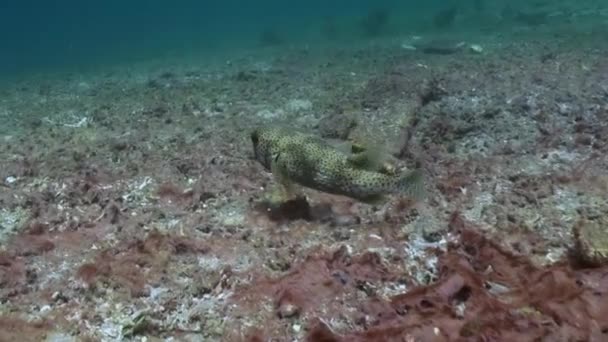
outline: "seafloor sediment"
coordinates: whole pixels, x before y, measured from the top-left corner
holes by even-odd
[[[33,77],[6,84],[0,90],[0,244],[0,341],[144,340],[309,341],[608,340],[608,269],[606,265],[608,198],[608,48],[593,44],[575,46],[555,38],[551,41],[481,42],[484,51],[457,49],[446,54],[430,54],[388,43],[355,48],[323,49],[323,53],[295,48],[278,54],[234,59],[220,67],[179,67],[171,64],[151,69]],[[253,126],[279,122],[335,139],[372,139],[388,146],[399,166],[424,168],[429,196],[424,203],[413,204],[395,197],[385,206],[375,207],[307,190],[307,200],[292,201],[278,208],[265,206],[261,200],[273,179],[252,159],[248,132]]]

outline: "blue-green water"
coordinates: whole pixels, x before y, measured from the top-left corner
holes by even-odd
[[[2,47],[0,55],[0,73],[12,72],[139,60],[156,57],[167,53],[186,55],[193,53],[214,54],[235,49],[277,44],[313,44],[317,42],[337,42],[358,39],[368,39],[372,36],[386,36],[418,33],[428,29],[455,30],[466,27],[483,31],[500,30],[510,26],[543,24],[551,18],[570,18],[576,6],[588,7],[593,12],[602,6],[601,1],[583,0],[574,5],[574,1],[561,1],[447,0],[410,1],[402,0],[382,0],[282,1],[276,0],[254,1],[242,0],[198,1],[192,0],[170,1],[151,0],[145,1],[80,1],[70,0],[56,1],[12,0],[0,4],[0,27]]]

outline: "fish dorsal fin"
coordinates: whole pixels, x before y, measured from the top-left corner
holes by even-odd
[[[352,147],[353,143],[347,140],[330,139],[326,139],[326,143],[334,149],[344,154],[350,155],[352,153]]]
[[[353,143],[351,150],[353,154],[348,157],[348,162],[355,167],[358,168],[371,171],[380,171],[385,168],[385,165],[388,161],[388,156],[384,149],[379,144],[368,144],[364,145]]]

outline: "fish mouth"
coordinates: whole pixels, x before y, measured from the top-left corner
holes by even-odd
[[[257,129],[251,132],[250,137],[252,143],[254,159],[256,160],[260,160],[259,157],[259,133]]]
[[[250,135],[250,138],[254,147],[254,149],[256,148],[259,142],[259,132],[256,128],[256,130],[252,131]]]

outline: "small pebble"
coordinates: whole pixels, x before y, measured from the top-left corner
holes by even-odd
[[[361,220],[358,216],[352,215],[338,215],[334,217],[331,220],[330,224],[333,226],[349,226],[358,224],[362,221]]]
[[[342,241],[349,240],[351,236],[350,232],[344,229],[338,229],[332,232],[332,237],[337,241]]]
[[[297,316],[299,314],[300,310],[297,306],[291,303],[284,303],[286,304],[282,304],[279,308],[279,317],[282,318],[289,318]]]
[[[369,237],[374,239],[381,240],[382,240],[382,237],[378,236],[380,235],[374,234],[370,234]]]
[[[470,50],[473,52],[478,53],[482,53],[483,51],[483,47],[481,45],[475,44],[471,44],[470,46]]]
[[[68,302],[68,298],[60,292],[58,291],[57,291],[52,294],[52,299],[57,302]]]

